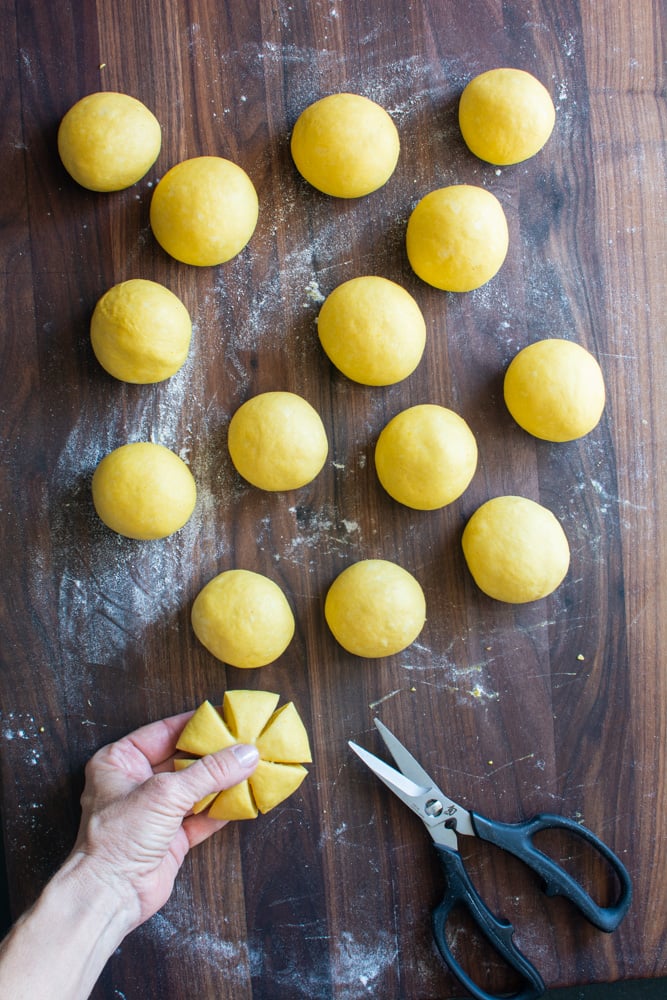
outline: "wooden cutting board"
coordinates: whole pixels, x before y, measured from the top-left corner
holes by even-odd
[[[519,864],[480,844],[464,845],[466,864],[491,907],[514,922],[517,942],[553,986],[666,974],[667,833],[664,750],[667,697],[665,662],[665,193],[664,12],[651,2],[421,2],[329,0],[233,3],[108,0],[44,3],[4,4],[0,36],[3,91],[2,454],[1,748],[3,833],[14,917],[28,905],[70,849],[78,822],[83,764],[97,748],[142,724],[243,687],[273,690],[296,702],[313,740],[314,763],[300,792],[265,818],[229,827],[187,859],[170,902],[112,956],[94,996],[424,1000],[461,995],[431,942],[429,914],[441,891],[441,875],[422,825],[381,787],[347,749],[348,738],[381,752],[371,719],[379,715],[457,800],[509,822],[546,809],[582,819],[620,854],[633,876],[636,902],[619,931],[607,937],[587,925],[564,900],[547,900]],[[227,156],[247,170],[260,195],[259,225],[247,249],[223,267],[196,269],[169,259],[152,238],[148,217],[153,186],[173,163],[203,153]],[[320,303],[342,280],[377,273],[403,284],[420,303],[429,329],[425,358],[410,379],[386,389],[355,385],[334,370],[319,347],[315,323]],[[463,562],[459,538],[468,516],[490,496],[525,495],[554,510],[571,542],[571,572],[552,598],[522,606],[502,605],[478,592]],[[341,89],[366,95],[386,107],[400,132],[402,151],[396,172],[383,190],[350,203],[322,196],[299,177],[290,158],[289,135],[299,112],[315,99]],[[456,296],[427,287],[410,270],[404,248],[405,221],[419,198],[436,187],[462,182],[485,186],[500,199],[508,219],[511,247],[501,273],[479,291]],[[132,276],[161,281],[182,297],[196,324],[190,358],[178,376],[154,387],[124,385],[103,373],[91,351],[87,327],[95,302],[109,286]],[[438,512],[418,513],[393,503],[377,482],[372,455],[378,433],[392,415],[417,402],[438,402],[464,415],[479,442],[479,471],[461,499]],[[599,358],[609,394],[602,423],[585,439],[560,446],[534,440],[514,425],[501,398],[504,368],[522,346],[551,335],[575,339]],[[90,499],[91,471],[112,447],[141,438],[166,444],[188,461],[200,490],[195,516],[180,533],[162,542],[138,543],[114,535],[97,520]],[[107,196],[84,191],[68,177],[57,158],[56,133],[61,116],[80,96],[101,89],[123,90],[146,102],[162,123],[163,147],[155,167],[132,189]],[[299,392],[321,413],[330,441],[329,459],[316,482],[292,494],[262,494],[236,476],[225,446],[230,415],[250,395],[276,388]],[[297,618],[296,638],[278,662],[253,672],[224,667],[195,640],[188,618],[193,597],[214,574],[233,566],[263,572],[283,587]],[[360,660],[339,648],[323,621],[323,599],[333,578],[351,562],[368,557],[391,558],[415,574],[427,594],[427,625],[412,647],[386,660]],[[554,134],[539,156],[515,167],[493,168],[468,153],[457,129],[457,101],[469,78],[502,64],[528,69],[546,84],[558,109]],[[604,897],[606,878],[578,850],[570,862]],[[465,951],[494,980],[496,962],[471,943]],[[572,844],[556,842],[556,853],[570,857]]]

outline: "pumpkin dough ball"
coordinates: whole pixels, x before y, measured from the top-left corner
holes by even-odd
[[[95,470],[92,481],[92,497],[97,514],[108,527],[126,537],[145,540],[167,537],[180,529],[190,518],[196,504],[196,487],[194,479],[186,464],[171,450],[161,445],[148,442],[137,442],[121,446],[104,457]]]
[[[228,447],[233,464],[239,473],[254,486],[269,491],[287,491],[300,488],[313,480],[322,469],[328,453],[328,439],[319,415],[305,399],[293,393],[281,391],[274,391],[260,394],[246,401],[233,415],[228,431]]]
[[[178,297],[161,284],[143,279],[132,279],[113,286],[99,300],[92,315],[90,331],[93,350],[101,366],[115,378],[131,383],[144,384],[159,382],[176,373],[186,360],[192,333],[192,322],[187,309]]]
[[[463,531],[462,546],[468,567],[476,583],[484,593],[497,600],[510,603],[522,603],[534,601],[550,594],[560,585],[568,570],[570,557],[569,545],[563,529],[551,511],[532,500],[516,496],[501,496],[488,501],[473,514]]]
[[[334,365],[347,377],[359,383],[378,386],[399,382],[412,373],[421,359],[425,347],[426,331],[424,318],[414,298],[398,284],[379,276],[362,276],[347,281],[332,291],[323,304],[317,320],[319,338],[325,352]]]
[[[509,238],[505,215],[499,200],[486,189],[471,185],[453,185],[430,192],[418,203],[409,218],[406,236],[407,253],[412,268],[421,279],[439,289],[456,292],[467,292],[482,286],[498,272],[507,254]]]
[[[397,501],[409,507],[420,510],[431,510],[443,507],[459,497],[469,485],[477,466],[477,447],[474,435],[462,417],[447,408],[433,404],[422,404],[407,409],[395,416],[382,430],[375,449],[375,462],[377,474],[384,489]]]
[[[555,108],[550,95],[541,82],[528,72],[511,68],[497,68],[483,73],[471,80],[462,93],[459,106],[459,123],[464,140],[471,152],[483,160],[496,165],[516,164],[533,156],[544,146],[551,134],[555,121]]]
[[[215,577],[200,591],[193,604],[191,615],[193,629],[200,642],[219,660],[238,668],[257,668],[272,662],[283,653],[291,641],[295,630],[295,621],[287,599],[278,585],[263,575],[246,570],[237,569],[224,572]]]
[[[325,602],[325,618],[336,640],[350,653],[367,658],[385,657],[399,652],[411,644],[421,632],[425,621],[426,609],[424,593],[419,583],[410,573],[395,563],[379,559],[369,559],[352,564],[337,577],[329,589]]]
[[[129,95],[113,92],[99,92],[84,97],[70,108],[60,123],[57,139],[59,155],[68,173],[83,187],[98,192],[117,191],[131,186],[143,177],[156,160],[161,147],[161,128],[156,118],[144,104]]]
[[[296,120],[291,139],[291,151],[297,169],[308,182],[323,193],[340,198],[355,198],[369,194],[385,184],[394,171],[399,156],[400,144],[398,132],[388,113],[379,105],[365,97],[347,93],[329,95],[307,107]]]
[[[254,819],[260,812],[265,813],[283,801],[297,789],[308,774],[302,763],[310,763],[312,759],[307,732],[294,704],[290,702],[277,709],[280,696],[271,692],[238,690],[225,692],[222,714],[208,701],[203,702],[187,723],[177,743],[177,749],[200,757],[239,743],[253,743],[261,755],[257,767],[249,779],[230,789],[207,796],[194,805],[193,812],[198,814],[210,806],[209,816],[222,820]],[[194,759],[175,759],[174,766],[178,771],[195,763]]]
[[[179,261],[196,266],[213,266],[230,260],[246,246],[256,227],[258,216],[258,197],[251,180],[242,168],[229,160],[214,156],[202,156],[186,160],[172,167],[159,182],[153,194],[150,210],[150,221],[155,237],[166,252]]]
[[[596,359],[586,349],[574,342],[555,338],[540,341],[530,345],[519,352],[508,366],[504,381],[504,395],[506,404],[512,416],[523,429],[536,437],[553,442],[571,441],[587,434],[599,423],[605,404],[605,387],[602,372]]]

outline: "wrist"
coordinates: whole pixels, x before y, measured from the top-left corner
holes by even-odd
[[[136,895],[126,894],[107,877],[95,860],[80,852],[74,852],[49,882],[32,908],[18,920],[3,944],[0,954],[0,996],[10,996],[16,1000],[29,1000],[36,997],[66,998],[70,1000],[86,1000],[109,958],[138,921],[139,903]],[[34,962],[35,953],[40,955],[40,962]]]
[[[110,939],[118,937],[114,949],[139,921],[140,906],[136,893],[122,882],[108,869],[95,858],[85,853],[75,850],[68,858],[45,889],[45,893],[50,892],[59,900],[67,899],[73,915],[84,914],[94,925],[98,933],[102,933]]]

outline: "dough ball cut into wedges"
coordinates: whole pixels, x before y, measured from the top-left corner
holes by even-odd
[[[219,793],[208,812],[211,818],[230,821],[232,820],[253,819],[257,817],[258,811],[248,780]]]
[[[294,792],[306,777],[307,771],[303,764],[312,762],[309,739],[304,725],[293,702],[289,702],[278,709],[279,695],[271,692],[248,690],[226,691],[222,708],[216,709],[209,700],[202,703],[185,726],[177,744],[177,749],[201,757],[237,743],[255,743],[260,755],[259,763],[250,778],[231,788],[205,797],[195,804],[192,812],[199,813],[208,808],[210,817],[221,820],[255,819],[259,813],[266,813]],[[195,763],[195,758],[174,760],[174,770],[181,770]]]
[[[261,812],[265,813],[269,811],[292,794],[301,784],[308,772],[301,764],[284,764],[261,760],[249,780],[256,804]]]
[[[223,707],[223,716],[228,726],[235,734],[239,742],[254,742],[263,730],[274,712],[279,701],[279,695],[270,692],[249,690],[226,691]]]
[[[200,756],[215,752],[233,745],[238,741],[232,734],[225,724],[219,713],[209,701],[204,701],[195,712],[186,725],[179,738],[177,745],[178,750]]]
[[[310,763],[312,759],[307,732],[293,702],[289,702],[274,713],[267,725],[255,742],[262,759],[281,763]]]

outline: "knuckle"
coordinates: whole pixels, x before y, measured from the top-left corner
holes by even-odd
[[[169,812],[173,810],[179,811],[188,808],[190,804],[187,788],[180,782],[174,774],[166,773],[156,773],[139,788],[144,808],[157,813]]]
[[[232,772],[232,768],[230,764],[228,752],[213,754],[201,758],[201,763],[208,773],[211,778],[222,788],[227,787],[233,783]]]
[[[154,774],[149,782],[155,795],[159,797],[165,796],[170,790],[172,780],[172,776],[167,772],[160,772]]]

